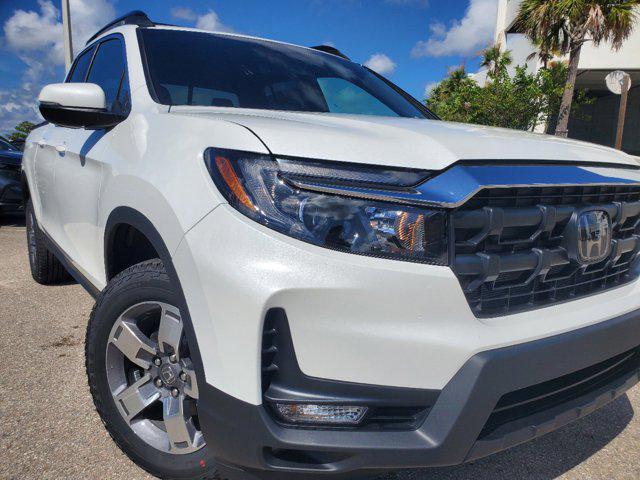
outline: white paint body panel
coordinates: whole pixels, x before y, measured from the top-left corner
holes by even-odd
[[[449,268],[370,258],[332,251],[300,242],[258,225],[226,205],[206,171],[202,154],[209,146],[266,153],[437,170],[460,160],[519,160],[608,162],[629,165],[636,163],[630,156],[595,145],[518,132],[423,120],[188,107],[169,108],[152,101],[147,88],[134,26],[114,29],[125,37],[133,109],[127,120],[105,133],[45,126],[33,131],[27,142],[23,163],[39,223],[84,275],[101,290],[106,284],[103,243],[106,223],[113,209],[123,206],[137,210],[155,226],[171,255],[184,291],[203,359],[206,381],[234,397],[255,404],[261,403],[260,380],[261,329],[265,312],[272,307],[284,307],[289,318],[296,352],[303,372],[316,377],[382,385],[438,389],[443,387],[468,358],[480,351],[536,339],[582,327],[640,308],[640,285],[636,283],[597,295],[540,310],[481,321],[472,314],[457,280]],[[64,153],[55,147],[65,144]]]
[[[474,125],[429,120],[358,115],[279,112],[242,109],[186,106],[172,108],[171,114],[194,118],[208,118],[236,122],[249,128],[260,137],[275,155],[287,155],[300,157],[439,170],[443,169],[459,160],[493,160],[497,159],[551,161],[610,162],[637,165],[636,161],[629,156],[612,149],[589,143],[540,134]]]

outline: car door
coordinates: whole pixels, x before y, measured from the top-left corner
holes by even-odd
[[[56,128],[48,142],[53,145],[58,154],[55,165],[56,188],[55,192],[61,229],[60,246],[88,279],[95,283],[103,269],[103,248],[102,235],[98,227],[98,211],[103,165],[109,150],[108,145],[113,137],[118,126],[110,129],[88,129]],[[130,95],[123,40],[118,34],[103,39],[97,46],[84,81],[98,85],[104,89],[107,109],[114,112],[128,114],[130,109]]]
[[[37,194],[37,200],[34,204],[38,217],[39,226],[57,243],[62,243],[62,230],[56,196],[58,188],[55,177],[55,167],[62,154],[56,149],[63,141],[59,137],[66,134],[60,130],[70,130],[50,124],[39,128],[34,139],[36,151],[34,155],[34,175],[35,183],[33,191]],[[72,66],[65,82],[84,82],[96,47],[91,46],[79,55]]]

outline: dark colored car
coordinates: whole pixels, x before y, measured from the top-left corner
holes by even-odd
[[[20,174],[22,158],[22,152],[14,145],[3,137],[0,137],[0,214],[21,214],[24,210],[22,188],[20,178]]]
[[[15,139],[11,141],[11,144],[15,147],[20,151],[22,151],[24,150],[25,140],[24,138],[20,139]]]

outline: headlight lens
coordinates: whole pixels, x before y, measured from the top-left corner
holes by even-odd
[[[407,205],[381,202],[304,190],[297,187],[291,182],[297,178],[304,178],[329,185],[374,186],[376,190],[406,188],[425,178],[425,172],[326,162],[289,160],[274,160],[271,156],[245,152],[210,148],[205,153],[206,165],[217,187],[233,207],[257,222],[291,237],[320,246],[351,253],[443,265],[448,264],[447,233],[447,216],[444,210],[428,209]]]

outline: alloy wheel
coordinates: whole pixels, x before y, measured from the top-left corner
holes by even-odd
[[[169,304],[152,301],[134,305],[121,314],[111,329],[106,349],[106,374],[111,394],[120,414],[137,436],[156,449],[173,454],[185,454],[197,451],[206,444],[199,426],[197,411],[198,389],[195,373],[185,338],[182,319],[178,308]]]

